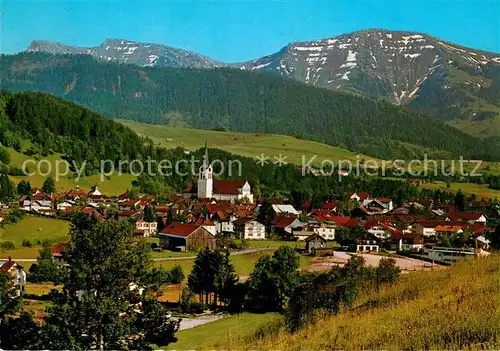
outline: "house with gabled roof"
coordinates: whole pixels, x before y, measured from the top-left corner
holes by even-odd
[[[273,204],[272,207],[276,214],[287,213],[294,215],[298,215],[302,212],[300,211],[295,209],[293,205],[287,204]]]
[[[339,202],[337,201],[327,201],[320,204],[320,208],[324,210],[328,210],[330,213],[335,212],[338,206]]]
[[[348,196],[349,199],[361,202],[372,197],[370,195],[368,192],[350,192]]]
[[[460,221],[465,221],[471,223],[475,223],[486,224],[487,219],[485,215],[483,213],[479,212],[449,212],[444,215],[444,216],[448,220],[453,221],[451,220]]]
[[[155,222],[148,222],[146,221],[142,218],[138,219],[135,224],[136,225],[135,229],[134,234],[135,235],[147,237],[156,235],[158,227],[158,222],[154,221]]]
[[[250,239],[261,240],[265,239],[265,225],[257,221],[252,218],[240,218],[233,221],[234,231],[237,238],[244,239]]]
[[[198,249],[207,248],[211,250],[216,249],[216,237],[202,226],[195,224],[173,222],[164,228],[158,235],[160,239],[160,246],[165,249],[180,251],[188,251],[194,249]]]
[[[26,273],[21,265],[18,264],[9,257],[8,260],[0,260],[0,269],[4,272],[9,276],[13,283],[14,287],[19,295],[23,295],[24,291],[24,288],[26,284]]]
[[[217,234],[216,227],[215,223],[211,220],[210,219],[206,219],[200,216],[194,223],[194,224],[199,225],[203,227],[213,235],[215,236]]]
[[[402,231],[386,223],[378,221],[368,221],[363,224],[366,231],[371,234],[380,239],[384,240],[389,238],[393,235],[400,235]]]
[[[232,222],[237,219],[231,212],[227,212],[220,210],[213,215],[211,219],[215,223],[216,227],[216,233],[233,233],[234,231],[234,226]]]
[[[287,237],[291,237],[293,233],[293,230],[304,226],[305,224],[300,221],[297,216],[286,214],[284,215],[277,215],[271,222],[271,230],[278,235]]]
[[[425,243],[424,236],[420,234],[398,234],[396,233],[391,236],[391,240],[390,244],[392,250],[405,251],[418,251],[423,248]]]

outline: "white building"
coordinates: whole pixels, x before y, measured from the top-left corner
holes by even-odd
[[[318,234],[319,235],[323,238],[329,241],[331,241],[335,240],[335,227],[333,226],[323,226],[322,224],[322,226],[314,228],[313,229],[314,233]]]
[[[136,228],[135,233],[143,235],[145,237],[153,236],[157,234],[158,224],[157,222],[147,222],[141,219],[136,222]]]
[[[298,215],[301,214],[301,211],[296,210],[292,205],[288,204],[273,204],[272,207],[274,210],[276,214],[285,213],[289,213],[294,215]]]
[[[234,227],[234,231],[237,237],[243,239],[258,239],[260,240],[265,239],[265,226],[259,222],[250,218],[240,218],[233,222]]]
[[[422,250],[424,255],[428,258],[437,262],[454,263],[461,260],[474,258],[475,254],[475,249],[461,248],[436,247],[435,247],[430,248],[423,248]]]
[[[76,202],[71,200],[66,200],[61,202],[56,205],[57,210],[67,210],[65,209],[70,208],[76,205]]]

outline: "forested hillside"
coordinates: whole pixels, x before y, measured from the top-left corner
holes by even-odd
[[[0,94],[0,142],[2,146],[10,147],[29,155],[41,155],[46,156],[52,153],[60,153],[69,159],[74,160],[80,164],[82,160],[87,160],[87,169],[91,170],[98,168],[101,160],[111,160],[132,159],[143,153],[144,140],[128,128],[104,117],[83,107],[48,94],[38,93],[12,93],[3,90]],[[23,141],[29,141],[30,147],[21,151]]]
[[[3,87],[16,91],[44,91],[77,102],[109,117],[120,118],[205,129],[217,129],[248,132],[262,132],[284,134],[317,141],[384,158],[406,158],[421,156],[425,151],[432,157],[449,158],[460,155],[468,157],[492,160],[500,158],[500,146],[490,140],[481,141],[433,120],[426,116],[389,103],[313,87],[267,73],[257,73],[228,69],[205,70],[162,68],[143,68],[131,65],[98,62],[86,55],[53,55],[38,53],[26,53],[12,56],[2,56],[0,60],[0,75]]]

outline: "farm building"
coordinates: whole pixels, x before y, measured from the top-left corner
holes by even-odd
[[[174,222],[163,229],[158,235],[160,239],[160,247],[171,250],[188,251],[197,248],[208,248],[212,250],[216,248],[216,241],[215,236],[202,226],[193,224]]]

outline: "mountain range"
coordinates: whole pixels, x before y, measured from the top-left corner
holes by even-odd
[[[397,158],[412,159],[426,154],[430,157],[447,159],[462,156],[474,159],[500,160],[500,144],[496,138],[486,138],[481,140],[435,120],[421,112],[387,102],[360,95],[316,87],[271,73],[221,67],[212,69],[149,67],[98,60],[89,55],[58,55],[36,52],[0,56],[0,76],[2,87],[15,92],[35,91],[49,93],[83,105],[110,118],[118,118],[164,125],[243,132],[283,134],[345,148],[368,155],[386,159]]]
[[[100,60],[154,67],[205,68],[229,67],[252,71],[264,71],[295,79],[314,86],[360,94],[421,110],[439,120],[477,136],[500,136],[500,55],[457,45],[422,33],[380,30],[366,30],[319,40],[291,43],[274,54],[242,63],[223,63],[189,51],[156,44],[150,44],[118,39],[108,39],[96,48],[79,48],[47,41],[33,41],[27,51],[38,51],[56,54],[88,54]]]

